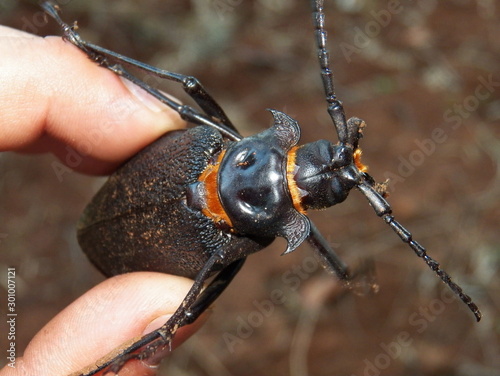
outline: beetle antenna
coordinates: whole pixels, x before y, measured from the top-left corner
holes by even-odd
[[[433,270],[442,281],[465,303],[475,316],[477,321],[480,321],[482,314],[477,306],[467,294],[465,294],[460,286],[451,280],[451,278],[445,271],[440,268],[440,264],[428,255],[425,248],[412,238],[412,234],[397,221],[392,214],[392,210],[388,202],[371,186],[365,183],[361,183],[356,187],[363,193],[378,216],[382,218],[400,238],[404,242],[410,246],[416,254],[424,260],[431,270]]]
[[[350,129],[359,129],[359,125],[356,125],[353,121],[346,122],[345,114],[342,103],[336,96],[332,70],[331,71],[329,60],[329,54],[326,47],[327,37],[327,33],[325,29],[325,16],[323,8],[323,0],[311,0],[311,3],[317,48],[322,80],[328,106],[328,112],[335,126],[340,144],[356,143],[359,137],[359,131],[354,132],[349,132]],[[413,240],[411,233],[392,217],[392,210],[388,202],[375,189],[370,182],[361,179],[358,184],[357,187],[366,197],[378,216],[384,220],[400,238],[404,242],[409,245],[417,255],[422,258],[426,263],[441,279],[469,308],[475,316],[478,322],[481,318],[481,314],[477,306],[468,295],[463,292],[462,288],[452,281],[450,276],[440,268],[440,264],[427,254],[426,249],[417,242]],[[356,137],[352,137],[355,133]]]
[[[327,110],[334,124],[340,143],[344,144],[348,142],[348,128],[342,102],[336,97],[332,69],[331,71],[329,60],[329,53],[326,47],[327,39],[327,33],[324,27],[325,21],[325,17],[323,9],[323,0],[311,0],[312,11],[315,37],[318,50],[318,57],[321,70],[321,75],[327,103],[328,105]]]

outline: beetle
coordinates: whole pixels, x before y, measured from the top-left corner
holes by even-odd
[[[78,227],[78,241],[90,260],[107,276],[138,270],[158,271],[193,278],[194,284],[173,316],[159,329],[143,337],[112,358],[101,362],[83,374],[92,375],[101,371],[117,373],[130,358],[147,359],[161,349],[168,348],[177,329],[195,321],[222,292],[241,268],[247,256],[265,248],[278,236],[287,240],[287,247],[283,254],[289,254],[306,240],[347,287],[353,287],[353,275],[307,216],[307,211],[327,208],[343,202],[353,188],[359,189],[377,214],[451,289],[469,308],[479,322],[481,314],[476,305],[412,236],[393,216],[391,207],[386,200],[386,183],[377,183],[367,172],[367,168],[361,161],[360,141],[366,122],[357,118],[346,119],[342,102],[337,98],[326,43],[325,19],[322,0],[311,0],[313,23],[328,113],[334,126],[338,142],[320,140],[299,146],[300,127],[293,118],[278,110],[269,110],[274,120],[273,126],[255,135],[243,138],[222,109],[196,78],[159,69],[87,42],[69,25],[60,18],[58,7],[48,1],[42,5],[47,14],[54,18],[63,30],[65,39],[82,50],[94,61],[137,85],[179,113],[182,118],[196,126],[190,129],[169,132],[134,156],[112,175],[85,209]],[[202,111],[169,98],[128,71],[127,66],[134,67],[161,78],[180,83]]]

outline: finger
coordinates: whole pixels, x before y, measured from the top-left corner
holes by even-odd
[[[141,336],[159,327],[167,321],[169,315],[173,314],[184,298],[192,284],[191,279],[151,272],[138,272],[118,276],[108,279],[88,292],[69,306],[46,325],[34,338],[25,350],[23,358],[17,359],[16,368],[10,369],[5,368],[1,376],[36,375],[66,375],[80,370],[99,359],[124,343],[135,337]],[[175,338],[174,347],[188,337],[201,325],[202,319],[191,325],[181,328]],[[124,374],[140,370],[141,374],[154,374],[155,370],[137,362],[133,362],[124,369]]]
[[[184,127],[184,123],[176,112],[163,105],[144,91],[126,82],[110,71],[99,66],[77,48],[58,37],[41,38],[0,26],[0,150],[15,150],[33,152],[43,152],[52,151],[63,161],[77,153],[82,161],[71,168],[84,172],[105,173],[169,130]]]

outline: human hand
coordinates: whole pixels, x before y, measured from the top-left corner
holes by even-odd
[[[32,153],[53,152],[62,162],[79,171],[94,174],[107,173],[168,130],[185,127],[176,114],[139,89],[126,84],[110,71],[100,68],[75,47],[58,37],[41,38],[0,25],[0,150]],[[131,339],[151,331],[162,325],[180,304],[192,283],[189,279],[157,273],[142,272],[123,275],[108,279],[85,294],[50,321],[33,339],[26,349],[23,357],[16,360],[16,368],[6,367],[0,371],[0,376],[35,375],[65,375],[79,370]],[[132,362],[123,369],[124,374],[155,374],[154,369],[137,362]],[[173,347],[194,332],[200,325],[199,321],[178,331]],[[77,164],[74,158],[68,160],[69,150],[80,157]]]

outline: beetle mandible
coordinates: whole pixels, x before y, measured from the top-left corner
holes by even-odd
[[[85,210],[78,226],[78,241],[90,260],[107,276],[138,270],[158,271],[193,278],[194,284],[173,316],[159,329],[145,336],[111,359],[100,362],[84,375],[93,375],[102,370],[118,373],[128,359],[146,359],[160,349],[168,347],[177,329],[194,321],[222,292],[242,266],[247,256],[263,249],[279,236],[287,240],[286,254],[292,252],[306,240],[324,260],[326,265],[349,287],[353,276],[307,216],[307,210],[323,209],[343,202],[354,187],[362,192],[376,213],[465,303],[479,321],[482,315],[474,303],[400,223],[395,220],[386,197],[386,183],[376,183],[362,163],[359,143],[365,123],[359,118],[346,119],[342,103],[336,96],[326,43],[325,19],[322,0],[311,0],[315,38],[328,112],[339,140],[335,144],[324,139],[299,146],[300,128],[297,122],[283,112],[269,109],[275,122],[272,127],[251,137],[243,138],[218,104],[194,77],[162,70],[84,41],[71,26],[61,20],[57,6],[47,1],[42,5],[46,13],[55,19],[63,29],[64,38],[79,48],[100,65],[131,81],[179,113],[182,118],[196,126],[187,130],[171,131],[141,151],[112,175]],[[180,83],[203,111],[178,103],[127,71],[125,66],[132,66],[161,78]],[[204,288],[205,282],[213,276],[212,281]]]

